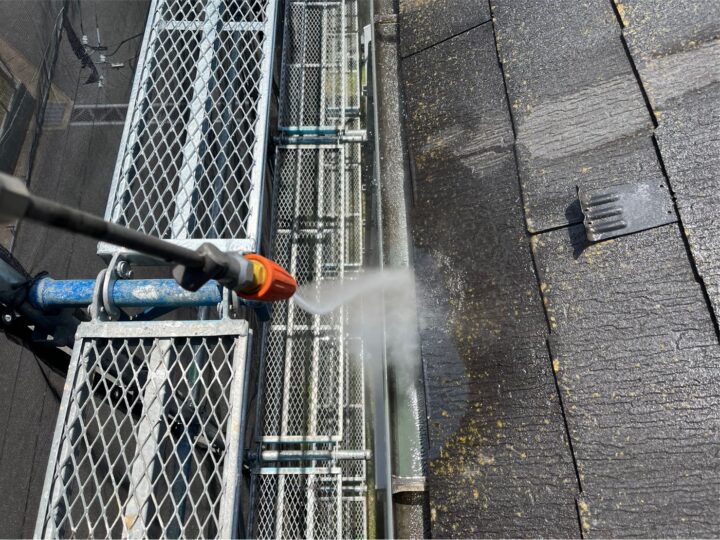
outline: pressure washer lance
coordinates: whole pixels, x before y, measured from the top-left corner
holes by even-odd
[[[174,244],[104,220],[90,214],[31,194],[23,182],[15,177],[0,173],[0,221],[9,222],[15,219],[24,218],[80,234],[152,256],[175,264],[171,274],[182,288],[191,291],[196,291],[211,279],[234,291],[242,298],[258,301],[277,301],[289,299],[295,293],[297,285],[293,277],[273,261],[254,253],[239,254],[223,252],[211,243],[204,243],[195,251]]]

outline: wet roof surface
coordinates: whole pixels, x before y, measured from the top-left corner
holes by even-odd
[[[651,0],[555,2],[537,0],[491,1],[492,21],[485,22],[486,2],[460,6],[475,13],[475,24],[448,36],[453,20],[430,1],[400,0],[401,65],[416,203],[413,215],[416,269],[422,299],[421,334],[426,379],[430,443],[429,486],[433,536],[691,536],[720,534],[720,516],[714,511],[720,492],[720,467],[715,450],[720,442],[720,366],[716,311],[720,296],[720,243],[717,238],[720,183],[720,5],[710,0],[657,3]],[[678,222],[591,246],[586,241],[575,193],[578,185],[592,189],[633,182],[659,182],[674,195]],[[435,19],[441,32],[428,31],[421,22]]]

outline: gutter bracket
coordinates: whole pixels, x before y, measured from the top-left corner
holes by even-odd
[[[426,492],[426,476],[402,476],[392,475],[392,494],[394,495],[399,493],[412,492]]]

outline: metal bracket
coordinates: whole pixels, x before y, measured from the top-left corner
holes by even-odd
[[[103,285],[107,269],[103,269],[99,273],[95,281],[93,292],[92,302],[90,306],[90,312],[92,320],[99,321],[105,321],[107,319],[103,305],[102,295]]]
[[[119,279],[124,279],[124,276],[131,276],[132,272],[126,261],[126,253],[119,251],[114,253],[109,264],[107,269],[101,270],[96,279],[94,285],[92,302],[90,306],[90,313],[93,320],[106,322],[109,321],[120,321],[126,314],[114,304],[112,297],[112,293],[115,282]]]
[[[588,241],[595,242],[652,228],[677,221],[669,191],[664,183],[652,182],[644,182],[614,186],[606,189],[588,190],[578,187],[578,194]]]
[[[102,300],[102,305],[107,316],[112,320],[118,320],[121,315],[121,311],[112,303],[112,290],[116,280],[119,278],[117,270],[119,262],[121,261],[122,254],[116,251],[113,255],[103,279],[101,292]]]
[[[363,46],[363,61],[366,63],[370,55],[369,52],[369,48],[372,41],[372,25],[364,25],[362,33],[362,38],[361,38]]]
[[[426,476],[418,476],[408,477],[392,475],[392,494],[408,492],[422,492],[426,491]]]
[[[344,460],[370,460],[373,453],[369,450],[345,450],[337,449],[323,450],[314,449],[310,450],[277,450],[247,451],[247,460],[257,464],[272,462],[331,461]]]

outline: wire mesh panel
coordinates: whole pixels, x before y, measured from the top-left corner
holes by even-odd
[[[358,25],[358,11],[357,0],[344,0],[346,8],[345,26],[346,52],[346,114],[353,116],[360,115],[360,47]]]
[[[257,434],[261,461],[294,465],[298,468],[261,468],[253,477],[250,533],[259,538],[367,537],[367,529],[364,373],[362,363],[362,339],[347,336],[349,310],[342,306],[323,316],[307,313],[294,302],[276,304],[265,335]],[[346,142],[361,129],[360,104],[360,57],[356,0],[288,0],[286,7],[278,125],[284,140],[298,143],[277,149],[274,176],[272,236],[273,258],[291,271],[301,286],[301,294],[308,300],[320,300],[318,289],[325,281],[351,279],[363,270],[363,211],[361,146]],[[334,473],[330,476],[316,465],[329,463]]]
[[[345,272],[357,272],[362,268],[364,253],[364,217],[361,164],[360,155],[360,144],[346,144],[346,181],[345,186],[346,190],[345,237]]]
[[[367,538],[367,502],[365,496],[343,496],[342,504],[343,522],[343,531],[342,538],[359,540]]]
[[[253,482],[257,501],[257,509],[253,517],[253,537],[261,539],[270,538],[284,538],[288,539],[309,538],[326,539],[343,537],[342,517],[340,469],[334,468],[262,468],[254,474]]]
[[[317,442],[339,440],[342,433],[342,411],[344,347],[342,332],[343,308],[323,316],[312,315],[298,308],[294,302],[278,304],[274,309],[266,341],[265,358],[265,395],[262,436],[264,441],[313,441]],[[278,263],[289,269],[301,286],[343,276],[345,194],[343,149],[335,146],[279,147],[276,161],[275,222],[273,257]],[[315,290],[305,287],[301,294],[312,295]]]
[[[345,5],[343,0],[334,1],[296,0],[287,2],[284,42],[279,127],[285,133],[299,135],[319,135],[333,133],[344,128],[346,89],[346,75]]]
[[[106,213],[106,219],[192,248],[208,238],[225,250],[255,250],[260,218],[260,194],[265,163],[266,135],[276,0],[153,0]],[[117,248],[101,243],[98,252],[106,255]]]
[[[345,394],[344,436],[339,448],[345,450],[362,450],[366,449],[365,432],[365,408],[363,343],[361,337],[347,338],[347,356],[345,366],[345,376],[347,390]],[[364,460],[340,460],[344,482],[366,482],[366,464]]]
[[[366,448],[366,431],[363,342],[361,337],[347,337],[347,357],[345,366],[346,374],[346,385],[343,441],[339,445],[342,450],[362,450]],[[348,491],[343,493],[343,538],[365,538],[367,534],[367,502],[365,494],[367,477],[367,464],[365,460],[353,459],[338,460],[342,473],[343,489]]]
[[[36,536],[69,538],[126,537],[227,537],[235,534],[237,506],[236,491],[240,473],[238,456],[242,454],[240,435],[242,396],[248,337],[247,321],[224,321],[203,322],[89,323],[80,326],[55,432],[36,529]]]

